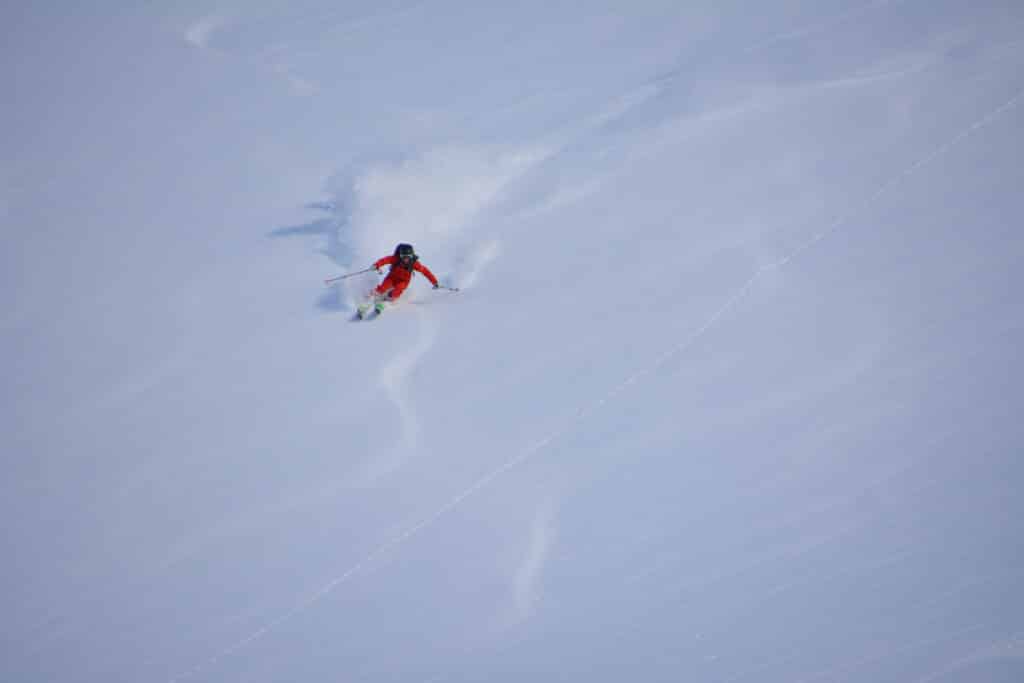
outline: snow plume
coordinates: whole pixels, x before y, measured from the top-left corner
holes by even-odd
[[[211,36],[225,24],[226,19],[218,15],[211,15],[204,17],[187,28],[184,35],[185,40],[192,45],[199,48],[204,49],[209,47]]]
[[[424,256],[424,261],[433,268],[446,266],[437,259],[442,251],[457,245],[486,209],[492,206],[513,183],[551,154],[546,148],[445,147],[395,163],[384,163],[371,167],[355,179],[352,185],[352,223],[355,255],[358,263],[369,262],[392,251],[398,242],[412,242]]]

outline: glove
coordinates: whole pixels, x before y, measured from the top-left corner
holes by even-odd
[[[438,283],[434,283],[436,284],[433,284],[433,289],[435,289],[435,290],[440,288],[440,286]]]
[[[377,267],[375,267],[376,272],[378,275],[382,274],[382,272],[381,268]]]

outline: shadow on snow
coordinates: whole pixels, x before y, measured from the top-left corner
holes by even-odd
[[[326,257],[330,262],[342,270],[350,268],[353,256],[352,249],[346,233],[349,223],[349,214],[345,207],[333,202],[313,202],[305,205],[305,208],[327,214],[307,223],[297,225],[280,227],[271,231],[269,238],[314,237],[322,238],[322,246],[316,251]],[[316,307],[328,313],[347,312],[350,307],[346,302],[341,286],[336,285],[328,288],[317,296]]]

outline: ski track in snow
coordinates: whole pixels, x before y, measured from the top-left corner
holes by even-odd
[[[183,37],[186,42],[200,49],[208,49],[213,34],[222,28],[227,22],[226,18],[220,15],[209,15],[202,18],[191,25],[184,31]]]
[[[378,382],[393,405],[393,410],[381,416],[390,422],[392,417],[397,417],[400,437],[398,443],[387,456],[371,463],[361,477],[361,485],[368,485],[398,469],[406,458],[413,453],[419,437],[420,422],[408,390],[408,378],[433,346],[437,337],[438,325],[435,316],[428,315],[421,306],[409,306],[419,320],[419,332],[414,345],[402,350],[382,367],[378,375]],[[389,316],[393,313],[386,311],[383,315]],[[410,303],[398,304],[404,308]]]
[[[843,227],[923,168],[931,164],[970,137],[988,126],[1019,105],[1024,97],[1023,88],[1004,102],[946,140],[896,174],[826,227],[776,261],[762,266],[702,324],[689,335],[668,349],[648,365],[636,371],[595,401],[582,406],[560,426],[483,475],[439,507],[431,514],[382,543],[342,573],[281,615],[187,672],[171,678],[172,683],[190,678],[280,627],[348,581],[381,555],[402,545],[490,484],[577,428],[579,424],[616,399],[628,389],[686,350],[709,331],[748,294],[755,284],[767,273],[782,268]],[[386,365],[381,377],[386,386],[400,384],[433,342],[436,328],[428,328],[420,337],[420,341],[408,355],[401,355]],[[403,425],[403,429],[415,429],[412,423]]]
[[[186,28],[182,36],[187,43],[200,50],[237,59],[253,68],[265,71],[274,76],[284,80],[293,94],[300,96],[309,96],[317,93],[320,88],[317,84],[294,73],[288,62],[289,56],[279,50],[271,54],[251,53],[224,50],[213,46],[213,38],[215,34],[222,31],[231,24],[239,21],[239,17],[212,14],[203,17]]]
[[[540,585],[544,567],[547,561],[556,531],[553,505],[549,502],[543,502],[536,511],[531,525],[527,551],[513,577],[513,586],[515,602],[515,621],[524,621],[531,615],[540,597]]]
[[[420,329],[415,344],[401,352],[384,365],[379,374],[379,383],[383,387],[394,404],[400,420],[402,438],[401,443],[404,448],[411,448],[417,440],[419,431],[419,423],[415,412],[410,403],[406,389],[407,378],[418,364],[420,360],[433,346],[437,332],[437,324],[435,319],[425,314],[421,308],[413,308],[413,312],[419,317]]]
[[[798,683],[809,683],[813,681],[834,680],[841,676],[846,676],[846,680],[851,680],[848,676],[855,671],[875,662],[926,647],[933,646],[939,643],[950,641],[968,634],[981,630],[987,624],[977,623],[966,627],[950,631],[942,635],[919,639],[861,657],[851,663],[846,665],[815,673],[798,681]],[[750,671],[727,680],[730,683],[748,678],[762,672],[758,671]]]
[[[1024,632],[1017,632],[1005,638],[1000,639],[980,648],[976,651],[959,658],[940,669],[915,680],[915,683],[929,683],[956,671],[966,665],[992,660],[1009,659],[1024,659]],[[981,624],[975,628],[981,628]]]

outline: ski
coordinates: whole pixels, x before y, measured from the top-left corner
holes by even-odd
[[[378,317],[386,309],[386,301],[372,299],[359,305],[356,311],[355,319],[360,320],[366,320]]]

